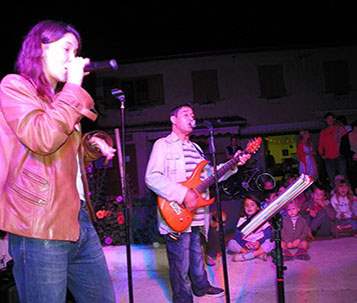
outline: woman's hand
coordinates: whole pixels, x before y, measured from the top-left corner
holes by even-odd
[[[83,77],[89,73],[84,73],[84,70],[85,66],[89,64],[90,60],[88,58],[76,57],[75,57],[66,65],[67,73],[67,82],[69,83],[76,84],[81,86],[82,84]]]
[[[110,145],[109,146],[105,140],[99,137],[95,136],[94,136],[89,139],[89,143],[97,148],[102,154],[102,155],[106,157],[106,161],[104,162],[107,162],[112,159],[115,155],[116,149],[112,148]]]

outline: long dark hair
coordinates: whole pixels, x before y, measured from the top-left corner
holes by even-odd
[[[21,49],[18,55],[16,63],[16,70],[19,74],[32,81],[35,85],[39,96],[47,100],[51,100],[53,95],[50,84],[44,74],[42,60],[42,44],[46,44],[54,42],[62,38],[66,33],[71,33],[76,37],[80,48],[81,41],[79,33],[70,25],[63,22],[50,20],[46,20],[38,23],[34,26],[24,38]]]

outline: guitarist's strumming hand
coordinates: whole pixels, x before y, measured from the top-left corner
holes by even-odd
[[[185,206],[189,211],[193,211],[196,207],[198,202],[198,196],[196,192],[194,190],[190,189],[189,189],[186,194],[183,202]]]
[[[246,153],[240,150],[239,150],[235,153],[234,157],[239,157],[239,163],[238,161],[237,166],[241,166],[245,164],[251,157],[251,154],[250,153]]]

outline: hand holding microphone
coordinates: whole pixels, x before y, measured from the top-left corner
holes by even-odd
[[[76,84],[81,85],[82,83],[83,77],[91,72],[100,72],[113,71],[118,69],[118,65],[116,60],[114,59],[103,61],[91,61],[87,58],[78,57],[74,57],[66,66],[67,70],[67,82]]]
[[[86,65],[90,64],[90,59],[81,57],[74,57],[73,59],[68,62],[66,66],[67,74],[67,82],[69,83],[76,84],[81,86],[84,75],[84,70]]]

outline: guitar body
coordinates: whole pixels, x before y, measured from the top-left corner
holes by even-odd
[[[194,211],[189,211],[182,203],[182,205],[174,201],[169,201],[159,196],[157,201],[160,212],[163,218],[167,224],[170,228],[177,232],[182,232],[188,228],[191,224],[194,215]],[[197,166],[193,172],[189,179],[182,183],[181,184],[190,189],[196,190],[195,189],[201,182],[200,178],[202,171],[209,161],[203,159]],[[197,207],[196,209],[202,207],[207,206],[215,202],[215,198],[208,199],[204,199],[199,193],[197,193],[199,197]]]
[[[171,229],[177,232],[184,232],[191,224],[195,210],[190,211],[182,204],[180,204],[175,201],[169,201],[158,195],[158,207],[163,218]],[[204,168],[208,163],[208,160],[203,160],[198,164],[190,177],[186,181],[181,184],[197,193],[198,199],[196,209],[199,208],[210,205],[215,202],[215,198],[207,199],[202,198],[201,194],[205,192],[214,182],[215,176],[210,176],[203,180],[199,179]],[[235,156],[221,167],[217,172],[217,177],[218,179],[224,175],[228,170],[237,165],[240,160],[242,153],[237,152]],[[250,141],[243,154],[253,154],[258,150],[262,142],[262,138],[259,137],[251,141]]]

